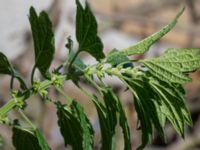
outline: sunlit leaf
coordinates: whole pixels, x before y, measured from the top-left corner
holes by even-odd
[[[166,64],[164,65],[157,60],[156,58],[151,58],[153,59],[148,59],[141,61],[145,66],[149,69],[150,73],[161,80],[168,82],[184,84],[191,81],[191,78],[185,75],[181,72],[180,68],[175,68],[168,63],[166,61]]]
[[[178,19],[182,14],[185,8],[182,8],[180,12],[179,11],[175,18],[171,21],[159,31],[148,37],[132,46],[124,49],[121,51],[119,52],[122,54],[126,56],[128,55],[141,54],[142,54],[149,50],[150,47],[156,42],[170,31],[171,31],[171,30],[176,24],[178,20]]]

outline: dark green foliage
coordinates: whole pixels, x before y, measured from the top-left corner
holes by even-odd
[[[101,150],[105,150],[104,149],[108,150],[112,150],[113,148],[113,141],[112,141],[114,133],[113,133],[115,129],[111,125],[116,123],[114,123],[110,122],[108,114],[105,106],[100,102],[96,96],[95,97],[94,95],[92,99],[94,103],[98,114],[99,122],[101,130]]]
[[[0,53],[0,73],[3,74],[13,75],[14,74],[13,69],[8,60],[6,56],[1,52]]]
[[[58,123],[59,127],[60,125],[60,130],[64,138],[65,144],[66,147],[68,144],[72,146],[73,150],[92,150],[93,146],[93,130],[89,121],[84,112],[83,108],[77,102],[73,100],[71,104],[68,106],[57,103],[57,107]]]
[[[114,93],[111,88],[104,88],[104,101],[107,108],[107,110],[108,118],[109,118],[113,133],[115,133],[116,124],[118,119],[120,125],[121,126],[124,137],[124,150],[131,150],[131,142],[129,129],[126,116],[121,103],[119,99]]]
[[[33,41],[34,39],[35,58],[35,67],[39,69],[39,70],[43,76],[44,77],[48,79],[50,78],[50,74],[48,70],[51,64],[54,54],[55,49],[54,40],[54,36],[52,26],[52,24],[47,14],[43,11],[37,17],[37,15],[34,8],[32,6],[30,9],[29,19],[32,31]]]
[[[30,129],[32,130],[25,129],[19,126],[14,126],[13,129],[13,138],[12,136],[13,143],[14,147],[15,145],[16,150],[51,150],[46,142],[38,129]]]
[[[97,23],[95,17],[91,11],[88,3],[86,1],[86,5],[84,9],[78,0],[76,0],[77,7],[76,22],[76,37],[79,44],[79,51],[85,51],[89,53],[98,60],[99,60],[105,57],[104,53],[103,52],[103,45],[100,38],[98,37],[97,32]]]
[[[114,67],[115,67],[120,64],[123,64],[123,67],[133,67],[133,65],[130,59],[126,56],[119,53],[118,50],[114,49],[108,54],[106,61],[106,62],[110,64]]]
[[[30,88],[27,87],[25,82],[17,71],[16,72],[4,54],[0,52],[0,74],[7,74],[12,76],[12,79],[17,78],[21,84],[21,89],[18,91],[12,91],[12,99],[0,108],[0,123],[13,125],[13,144],[17,150],[51,150],[41,133],[31,122],[21,110],[26,108],[25,101],[32,95],[39,93],[43,99],[54,104],[57,108],[58,123],[66,148],[69,144],[75,150],[92,150],[94,147],[94,132],[91,124],[84,111],[84,109],[76,100],[72,100],[62,88],[65,81],[70,80],[88,96],[94,104],[98,115],[101,132],[101,140],[98,146],[102,150],[113,150],[117,149],[115,141],[117,125],[121,127],[124,139],[124,150],[131,150],[131,142],[130,133],[125,112],[121,102],[110,86],[105,83],[102,79],[107,75],[118,77],[133,94],[135,107],[138,117],[142,136],[141,143],[137,150],[144,149],[147,144],[151,142],[155,129],[164,140],[165,134],[164,127],[167,120],[169,121],[180,136],[184,137],[184,130],[186,125],[192,126],[191,116],[185,102],[185,93],[183,85],[192,80],[187,74],[195,71],[200,68],[200,48],[193,49],[191,48],[177,49],[171,48],[167,49],[163,55],[157,58],[150,58],[142,60],[133,60],[129,59],[129,55],[141,54],[149,50],[152,45],[172,29],[176,24],[178,19],[183,12],[184,8],[177,14],[175,18],[158,32],[152,35],[130,47],[120,51],[114,49],[105,57],[103,50],[103,45],[97,33],[97,22],[87,2],[84,9],[79,0],[76,0],[77,9],[76,18],[76,36],[79,46],[77,50],[73,49],[73,42],[69,36],[66,46],[69,50],[69,54],[64,62],[50,75],[49,68],[53,59],[55,49],[54,44],[54,36],[52,28],[52,24],[47,14],[43,10],[38,16],[32,6],[30,10],[29,20],[31,25],[35,51],[35,64],[31,75],[32,83]],[[24,119],[32,128],[24,128],[14,122],[14,124],[8,119],[8,114],[13,108],[17,108]],[[57,91],[70,101],[68,105],[51,99],[48,94],[48,88],[53,85]],[[91,66],[84,64],[78,55],[83,51],[87,52],[100,62]],[[80,81],[84,81],[97,89],[104,101],[100,101],[98,97],[81,87]],[[34,81],[34,74],[35,68],[38,68],[45,80],[44,82]],[[94,79],[94,74],[100,79],[98,84]],[[133,66],[133,61],[138,63],[136,67]],[[64,67],[62,71],[59,70]]]
[[[124,137],[124,150],[130,150],[131,148],[130,135],[126,117],[120,101],[117,97],[109,87],[105,87],[103,91],[102,90],[103,94],[104,104],[101,103],[96,96],[93,96],[92,99],[94,103],[98,114],[100,126],[101,128],[101,134],[102,138],[101,145],[101,149],[104,150],[104,149],[111,150],[115,149],[115,132],[118,121],[122,129]]]
[[[40,129],[35,129],[34,132],[35,135],[41,148],[43,149],[41,150],[50,150],[49,145],[48,144],[39,130]]]
[[[0,74],[7,74],[13,77],[13,78],[17,78],[21,85],[22,90],[23,89],[27,89],[26,83],[25,82],[21,76],[12,66],[5,55],[1,52],[0,53]]]

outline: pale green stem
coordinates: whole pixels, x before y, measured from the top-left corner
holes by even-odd
[[[23,109],[19,109],[19,112],[25,121],[34,129],[36,129],[36,127],[31,121],[25,114],[22,110]]]

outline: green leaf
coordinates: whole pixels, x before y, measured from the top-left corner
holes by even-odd
[[[73,150],[78,150],[83,149],[92,150],[93,148],[93,137],[94,135],[92,127],[87,117],[84,112],[83,108],[77,102],[73,100],[69,107],[66,106],[59,103],[57,103],[57,107],[58,123],[60,130],[65,142],[65,146],[69,145],[68,144],[72,146]]]
[[[184,126],[186,122],[188,125],[192,125],[192,122],[190,114],[188,110],[184,101],[183,95],[181,94],[179,90],[176,89],[176,86],[173,86],[168,83],[163,82],[161,81],[157,82],[154,80],[150,82],[150,84],[155,93],[157,93],[159,96],[161,101],[161,105],[160,105],[162,113],[164,113],[166,117],[167,117],[174,127],[176,129],[177,133],[183,137],[184,137]]]
[[[139,79],[139,78],[129,82],[131,81],[126,81],[129,86],[128,86],[134,95],[135,105],[136,110],[138,115],[138,118],[140,121],[142,132],[142,144],[137,148],[139,149],[137,150],[142,149],[148,144],[151,142],[153,132],[153,128],[155,128],[163,139],[164,135],[163,124],[163,122],[161,122],[159,114],[157,112],[159,111],[157,111],[155,103],[157,104],[159,103],[157,99],[155,99],[155,94],[152,90],[148,83],[148,82],[149,81],[144,78]]]
[[[157,58],[152,58],[139,61],[145,64],[144,65],[148,68],[152,75],[160,79],[161,80],[168,82],[183,84],[184,84],[191,81],[191,78],[190,78],[183,73],[188,73],[196,70],[200,68],[200,49],[176,49],[170,48],[166,50],[166,51],[163,55]]]
[[[15,145],[16,150],[50,150],[49,146],[47,145],[45,140],[44,140],[42,136],[36,128],[35,132],[32,128],[32,130],[25,129],[19,126],[14,126],[13,129],[13,134],[12,138],[14,147]],[[36,136],[35,134],[36,132]]]
[[[148,37],[134,45],[130,47],[126,48],[119,52],[122,54],[126,56],[128,55],[141,54],[142,54],[149,50],[150,47],[161,38],[171,30],[176,24],[178,20],[178,19],[182,14],[185,8],[182,8],[180,12],[179,11],[175,18],[171,21],[159,31]]]
[[[35,129],[34,132],[39,144],[42,149],[43,150],[50,150],[50,148],[48,144],[39,130],[40,129]]]
[[[142,62],[149,70],[152,75],[166,82],[176,83],[183,84],[184,84],[191,81],[191,78],[187,76],[182,73],[180,68],[176,68],[171,65],[170,62],[165,62],[165,65],[162,64],[164,63],[160,63],[160,61],[158,59],[154,58],[150,59],[143,60],[139,61]],[[165,58],[163,61],[167,61]]]
[[[117,123],[117,116],[119,116],[119,123],[122,129],[124,137],[124,150],[131,150],[131,144],[130,133],[128,125],[126,116],[121,103],[118,97],[113,93],[112,89],[108,87],[109,88],[104,88],[103,95],[104,93],[104,101],[106,105],[107,111],[108,116],[112,132],[113,132],[113,136],[115,134],[115,130]]]
[[[93,95],[92,100],[95,105],[98,115],[101,131],[101,139],[102,137],[101,146],[101,150],[105,150],[103,149],[109,150],[113,150],[113,134],[112,130],[113,131],[111,127],[111,122],[109,122],[109,119],[108,114],[106,108],[98,99],[95,95]]]
[[[24,80],[21,76],[13,67],[10,63],[5,55],[1,52],[0,53],[0,74],[7,74],[13,77],[17,78],[20,83],[22,89],[27,89],[27,86]]]
[[[111,64],[114,68],[115,67],[120,64],[124,64],[123,65],[124,68],[129,67],[133,67],[133,65],[129,58],[128,57],[121,54],[120,54],[118,50],[114,49],[108,54],[106,61],[106,63],[107,63]]]
[[[87,67],[81,59],[77,56],[72,65],[77,71],[83,72],[86,67]],[[72,50],[69,55],[69,62],[71,62],[71,61],[75,55],[75,54]]]
[[[1,52],[0,53],[0,73],[3,74],[13,75],[14,74],[13,69],[6,56]]]
[[[156,62],[160,63],[162,65],[168,67],[166,66],[171,66],[171,67],[179,69],[182,72],[191,72],[195,71],[195,70],[200,68],[200,49],[194,48],[193,49],[187,48],[181,48],[177,49],[173,48],[170,48],[166,50],[166,51],[161,57],[156,59]]]
[[[101,59],[105,57],[104,53],[103,52],[103,45],[101,41],[101,40],[97,34],[97,22],[86,0],[86,5],[84,9],[83,7],[79,1],[80,0],[76,0],[77,9],[76,20],[76,37],[79,44],[79,51],[85,51],[92,55],[94,57],[99,61]]]
[[[54,54],[55,49],[54,40],[54,36],[52,26],[52,24],[47,14],[43,11],[37,16],[35,9],[32,6],[30,9],[29,19],[32,31],[33,38],[34,42],[35,56],[35,67],[37,67],[43,76],[44,77],[48,79],[50,78],[49,68],[51,64]]]

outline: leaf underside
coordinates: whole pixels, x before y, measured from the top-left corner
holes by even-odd
[[[177,22],[179,17],[181,16],[184,11],[185,7],[184,7],[179,11],[181,12],[178,12],[174,19],[171,21],[159,31],[148,37],[132,46],[124,49],[121,51],[119,52],[123,55],[128,56],[126,55],[142,54],[148,51],[151,46],[155,43],[161,38],[165,35],[175,26]]]

